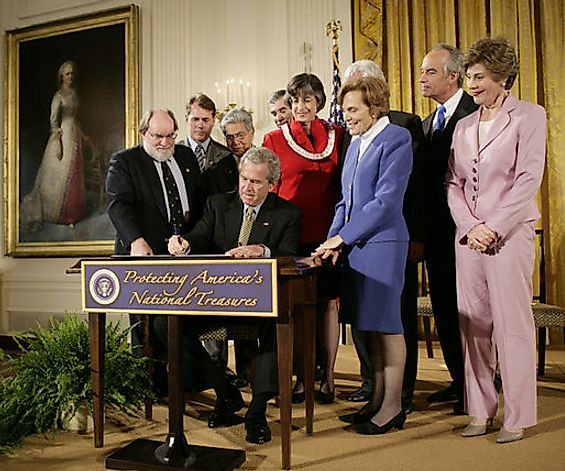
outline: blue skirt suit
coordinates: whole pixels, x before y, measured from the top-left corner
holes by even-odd
[[[340,318],[340,322],[349,323],[358,330],[398,334],[403,334],[400,310],[400,299],[404,281],[404,269],[408,250],[409,236],[402,212],[404,195],[412,168],[412,149],[410,133],[405,129],[389,123],[387,118],[380,118],[388,123],[373,139],[363,154],[359,155],[361,138],[355,140],[348,149],[342,174],[342,200],[337,204],[334,219],[329,231],[329,237],[339,234],[344,241]]]

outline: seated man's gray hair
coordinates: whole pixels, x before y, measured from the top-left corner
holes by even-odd
[[[247,161],[256,165],[266,163],[268,168],[268,172],[267,176],[269,183],[274,184],[280,179],[280,162],[278,156],[269,149],[264,147],[251,147],[242,157],[239,164],[239,170],[242,166]]]

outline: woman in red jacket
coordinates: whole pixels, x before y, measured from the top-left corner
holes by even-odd
[[[290,124],[285,124],[265,136],[263,146],[269,148],[279,157],[281,164],[281,177],[273,191],[283,198],[295,204],[302,212],[299,254],[308,256],[325,240],[334,215],[335,206],[340,198],[340,181],[339,149],[343,134],[343,129],[318,118],[316,114],[325,106],[326,98],[322,84],[317,75],[302,73],[292,77],[287,87],[287,93],[290,97],[293,119]],[[334,385],[333,368],[337,351],[339,328],[337,317],[336,294],[336,273],[330,272],[325,276],[321,277],[319,285],[319,306],[324,314],[324,334],[321,340],[325,348],[326,376],[322,382],[317,397],[321,403],[331,403],[334,399]],[[294,390],[293,402],[303,401],[303,386],[299,378]]]

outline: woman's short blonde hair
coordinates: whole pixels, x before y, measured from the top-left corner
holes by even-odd
[[[463,63],[464,70],[467,71],[469,67],[481,63],[491,74],[496,81],[504,80],[504,87],[507,91],[511,88],[519,71],[519,63],[514,48],[506,38],[501,37],[493,38],[487,37],[478,40],[470,47],[465,56]]]
[[[338,96],[338,102],[341,107],[345,96],[348,92],[356,91],[360,91],[364,102],[370,109],[373,114],[378,118],[387,115],[390,109],[389,99],[390,95],[389,88],[386,81],[382,79],[374,77],[364,77],[357,80],[350,80],[345,83],[341,89]]]

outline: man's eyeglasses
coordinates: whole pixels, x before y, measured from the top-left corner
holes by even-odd
[[[226,142],[232,142],[235,140],[240,141],[244,140],[247,135],[250,131],[244,131],[234,134],[226,134],[225,136]]]
[[[178,133],[176,132],[167,135],[163,135],[158,133],[153,133],[149,131],[147,131],[147,133],[151,139],[155,140],[156,141],[160,141],[165,139],[168,140],[172,140],[174,141],[177,137]]]

